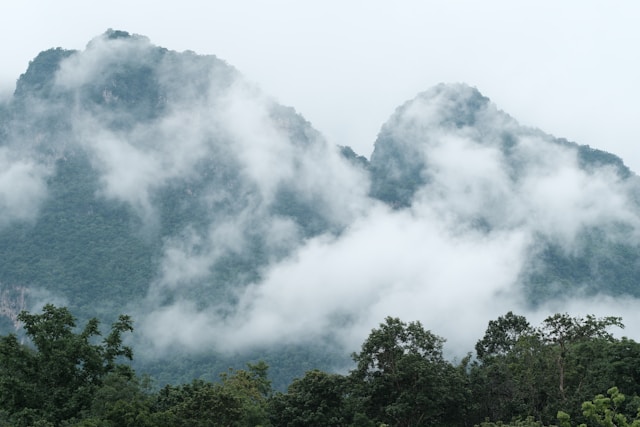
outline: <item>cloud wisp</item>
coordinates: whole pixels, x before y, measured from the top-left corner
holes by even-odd
[[[633,247],[640,245],[636,179],[624,177],[614,163],[586,169],[579,146],[521,126],[474,89],[464,85],[439,85],[400,107],[382,128],[368,169],[351,163],[294,110],[281,106],[246,82],[238,72],[217,58],[167,51],[152,45],[146,38],[110,32],[92,41],[84,51],[71,53],[61,60],[50,91],[70,104],[69,120],[60,157],[75,150],[85,152],[97,177],[98,189],[91,197],[128,206],[159,244],[154,274],[143,299],[131,302],[139,333],[154,352],[178,348],[194,351],[235,352],[284,344],[330,343],[351,352],[386,315],[421,321],[426,327],[448,339],[451,354],[462,355],[473,348],[474,340],[480,338],[488,321],[512,309],[535,320],[553,311],[595,311],[624,316],[636,302],[580,292],[579,283],[571,298],[532,304],[527,299],[526,280],[535,259],[550,241],[569,257],[584,252],[584,232],[602,228],[612,242]],[[0,222],[37,218],[38,203],[46,197],[47,164],[55,163],[17,154],[10,146],[0,146]],[[398,203],[385,203],[373,196],[377,188],[387,188],[384,196]],[[59,105],[33,100],[31,105],[45,110]],[[391,183],[403,183],[400,196]]]
[[[340,235],[326,234],[304,241],[288,256],[266,267],[260,280],[238,290],[238,303],[231,312],[198,308],[187,300],[153,313],[144,325],[154,342],[234,351],[283,343],[337,342],[349,351],[355,349],[371,328],[388,315],[419,321],[448,339],[451,354],[462,355],[473,348],[473,340],[480,338],[488,321],[512,309],[538,320],[555,311],[599,312],[609,307],[611,315],[634,304],[627,302],[616,307],[614,298],[582,295],[574,291],[572,297],[534,305],[527,301],[522,282],[543,238],[559,244],[567,254],[581,253],[580,232],[596,227],[609,229],[609,238],[624,244],[638,245],[638,210],[631,193],[632,181],[622,179],[614,166],[588,170],[580,166],[578,146],[560,142],[538,130],[525,128],[464,85],[441,86],[417,98],[399,110],[382,131],[391,134],[399,148],[410,150],[422,167],[423,184],[416,189],[410,208],[392,210],[382,203],[364,198],[348,198],[333,190],[334,197],[361,202],[360,213]],[[187,331],[166,326],[179,324],[199,325]],[[627,231],[623,234],[615,231],[621,223]]]

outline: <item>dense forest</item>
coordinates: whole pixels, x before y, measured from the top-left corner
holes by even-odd
[[[353,368],[344,374],[312,370],[293,380],[286,390],[276,391],[271,384],[268,365],[262,361],[220,373],[218,382],[197,379],[183,384],[161,384],[131,369],[132,349],[123,344],[123,334],[133,332],[133,320],[122,314],[102,340],[98,320],[93,318],[80,329],[68,308],[46,305],[38,315],[23,311],[18,318],[24,328],[24,337],[9,334],[0,338],[0,425],[17,427],[38,426],[164,426],[477,426],[489,427],[498,425],[529,426],[557,425],[619,426],[640,424],[640,344],[626,338],[614,338],[610,329],[624,327],[619,317],[572,317],[566,313],[550,316],[535,328],[523,317],[510,312],[490,322],[484,335],[464,360],[452,362],[442,356],[445,339],[424,328],[419,321],[407,323],[389,316],[368,335],[359,352],[352,354]]]

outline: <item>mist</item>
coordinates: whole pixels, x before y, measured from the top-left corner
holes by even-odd
[[[528,300],[526,280],[545,244],[551,241],[569,256],[584,252],[584,230],[606,229],[608,240],[637,248],[640,244],[636,178],[625,178],[614,164],[584,167],[578,146],[518,123],[472,87],[462,84],[438,85],[398,108],[381,128],[374,153],[361,153],[371,158],[371,170],[383,163],[388,175],[378,179],[403,178],[408,172],[406,160],[416,172],[407,205],[385,203],[372,195],[372,173],[341,155],[334,141],[329,141],[294,109],[280,105],[218,57],[159,51],[145,37],[111,38],[104,34],[61,61],[52,83],[52,92],[74,100],[64,135],[65,150],[86,152],[99,179],[95,199],[129,207],[150,237],[159,241],[160,252],[143,298],[123,307],[135,317],[137,338],[155,355],[179,349],[199,353],[212,351],[231,354],[287,344],[339,346],[348,355],[387,316],[421,321],[426,328],[447,339],[446,350],[451,357],[463,357],[483,335],[487,322],[510,311],[526,316],[533,325],[554,312],[623,316],[630,337],[638,337],[635,297],[617,298],[580,291],[534,304]],[[37,221],[41,202],[47,198],[47,178],[63,155],[44,161],[29,151],[17,153],[8,145],[0,145],[0,228],[15,221]],[[133,102],[118,84],[118,73],[133,70],[155,85]],[[256,257],[256,271],[240,271],[226,283],[220,265],[230,259],[249,260]],[[178,204],[176,219],[164,235],[161,230],[168,201]],[[55,104],[33,100],[43,115],[54,114]],[[389,161],[388,153],[403,153],[397,164]]]
[[[46,196],[46,186],[45,179],[49,175],[50,169],[34,160],[24,157],[10,148],[0,146],[0,213],[0,229],[17,220],[32,221],[37,218],[40,205]]]
[[[480,109],[461,113],[460,107],[476,90],[462,84],[436,88],[401,107],[385,126],[402,147],[409,147],[425,165],[425,184],[417,189],[410,208],[396,210],[368,197],[344,197],[344,189],[335,188],[329,197],[360,205],[352,211],[359,212],[340,234],[327,233],[298,243],[288,256],[263,268],[262,280],[237,290],[238,305],[231,309],[197,309],[195,301],[184,300],[150,314],[142,328],[161,349],[176,345],[193,349],[210,348],[232,352],[283,344],[339,343],[347,353],[356,349],[370,331],[387,316],[422,321],[425,326],[448,340],[447,352],[454,357],[462,357],[482,335],[488,322],[511,310],[527,316],[533,324],[554,313],[620,315],[635,325],[634,298],[574,295],[533,306],[526,298],[523,280],[540,248],[540,237],[558,244],[567,255],[583,251],[580,232],[591,227],[609,228],[608,238],[633,245],[638,245],[638,212],[628,181],[622,180],[614,166],[588,171],[580,166],[577,146],[564,144],[538,130],[523,127],[487,101]],[[459,114],[474,114],[473,120],[459,128],[445,123]],[[620,223],[628,226],[624,234],[615,231]],[[173,325],[198,325],[185,330]],[[638,333],[632,326],[627,332]]]

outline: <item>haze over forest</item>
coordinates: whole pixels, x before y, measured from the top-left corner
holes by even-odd
[[[0,106],[0,286],[4,329],[11,332],[16,309],[36,310],[47,302],[68,306],[81,316],[112,320],[119,312],[131,315],[135,322],[134,349],[138,359],[159,359],[174,353],[231,357],[284,347],[322,348],[329,354],[349,354],[385,316],[421,321],[426,328],[448,339],[444,352],[459,359],[469,352],[489,321],[511,310],[537,323],[554,312],[620,316],[628,327],[623,333],[637,340],[640,257],[640,182],[617,156],[521,125],[476,88],[460,83],[437,84],[398,107],[382,125],[372,153],[357,153],[328,139],[291,106],[281,106],[221,58],[163,49],[144,37],[110,29],[79,51],[49,49],[37,56],[18,80],[13,97]]]

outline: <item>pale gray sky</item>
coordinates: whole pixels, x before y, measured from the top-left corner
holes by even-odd
[[[263,1],[126,1],[90,2],[79,0],[3,0],[0,4],[0,93],[11,93],[16,79],[38,52],[54,46],[82,49],[89,40],[111,27],[148,36],[153,43],[178,51],[191,50],[203,54],[215,54],[237,68],[250,80],[284,104],[293,106],[333,143],[352,146],[358,153],[369,156],[381,125],[398,105],[440,82],[465,82],[474,86],[523,124],[538,127],[551,134],[619,154],[636,172],[640,171],[640,131],[638,125],[640,90],[640,2],[631,0],[611,2],[582,0],[521,2],[488,0],[427,1],[303,1],[287,0]]]

